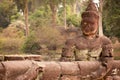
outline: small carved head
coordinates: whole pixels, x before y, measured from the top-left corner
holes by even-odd
[[[92,2],[91,1],[86,9],[86,11],[82,13],[82,18],[81,25],[83,34],[87,36],[93,35],[97,33],[98,29],[99,15],[97,10],[97,6],[96,8],[95,3]]]

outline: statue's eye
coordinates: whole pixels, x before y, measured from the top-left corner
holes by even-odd
[[[85,22],[82,24],[87,25],[87,23]]]

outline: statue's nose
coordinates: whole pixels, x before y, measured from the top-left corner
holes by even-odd
[[[90,24],[88,24],[87,27],[90,28]]]

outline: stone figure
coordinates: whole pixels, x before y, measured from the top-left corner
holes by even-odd
[[[65,44],[65,47],[64,47],[62,52],[61,59],[59,60],[64,61],[78,61],[93,60],[91,61],[96,60],[105,60],[107,58],[111,59],[113,58],[112,49],[112,44],[110,40],[110,39],[105,36],[100,36],[97,34],[98,30],[99,15],[95,5],[91,2],[88,6],[85,12],[82,13],[82,16],[81,27],[83,35],[79,36],[76,37],[72,39],[68,39]]]
[[[96,33],[98,33],[98,28],[99,24],[98,26],[99,18],[99,13],[94,3],[92,1],[88,4],[88,8],[87,6],[85,13],[84,11],[82,14],[81,29],[83,34],[80,36],[78,36],[72,39],[68,39],[65,44],[65,47],[63,48],[61,56],[60,61],[100,61],[101,65],[98,70],[92,73],[90,75],[92,74],[92,80],[95,78],[95,80],[96,80],[97,77],[103,78],[110,70],[111,68],[111,64],[110,66],[109,61],[112,61],[113,59],[113,52],[112,43],[110,39],[105,36],[100,36]]]

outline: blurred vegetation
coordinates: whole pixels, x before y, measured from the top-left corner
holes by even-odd
[[[23,51],[29,53],[37,53],[41,50],[40,49],[44,48],[49,49],[56,50],[56,48],[61,48],[62,47],[64,43],[64,39],[60,32],[56,29],[54,29],[51,27],[42,27],[38,28],[34,31],[30,33],[32,33],[26,40],[23,47]]]
[[[39,8],[32,13],[31,11],[29,18],[30,24],[31,27],[29,28],[33,29],[39,27],[47,26],[50,25],[51,21],[51,19],[50,14],[51,16],[50,8],[48,6],[44,7],[43,6]]]
[[[13,53],[18,54],[22,53],[21,50],[21,45],[22,45],[24,41],[24,37],[23,34],[25,34],[16,28],[14,27],[9,27],[5,29],[0,33],[0,53],[3,54],[15,54]]]
[[[103,4],[105,4],[103,8],[103,19],[104,27],[104,31],[106,35],[112,37],[116,37],[120,38],[120,24],[119,26],[120,20],[120,1],[118,0],[105,0],[105,3]]]
[[[88,3],[80,0],[66,0],[65,4],[67,5],[65,7],[63,6],[64,2],[63,0],[52,0],[52,2],[51,4],[51,0],[28,0],[28,25],[30,29],[30,33],[27,38],[25,35],[26,28],[24,14],[25,4],[25,0],[0,0],[0,53],[3,54],[16,54],[20,53],[37,54],[44,54],[49,55],[47,56],[53,55],[52,57],[56,57],[54,55],[58,53],[58,55],[61,51],[61,49],[64,44],[66,38],[62,35],[66,35],[64,27],[63,28],[65,21],[64,23],[65,19],[67,24],[67,28],[71,27],[78,28],[80,27],[81,15],[81,14],[85,9]],[[119,41],[120,35],[120,24],[119,26],[120,18],[119,14],[120,12],[120,1],[118,0],[105,0],[103,11],[103,26],[105,35],[109,36],[110,37],[117,37]],[[114,50],[118,52],[119,52],[120,48],[118,47]],[[66,20],[65,18],[64,11],[66,8]],[[54,21],[56,25],[54,26],[53,27],[53,23]],[[55,20],[55,21],[52,20],[56,19]],[[114,40],[113,41],[115,44]]]
[[[4,27],[3,28],[7,27],[10,23],[11,21],[11,17],[17,13],[17,9],[14,3],[9,0],[1,0],[0,3],[0,27]]]
[[[71,15],[67,17],[67,23],[68,27],[72,25],[76,27],[80,27],[80,23],[81,19],[80,17],[77,17],[77,15]]]

